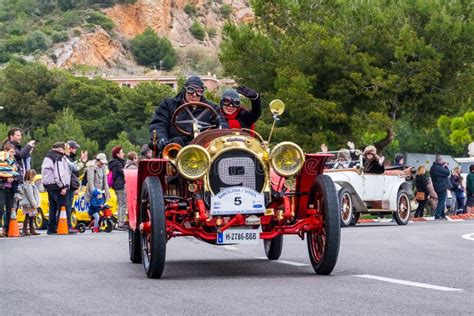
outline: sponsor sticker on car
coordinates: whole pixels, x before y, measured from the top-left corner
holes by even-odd
[[[221,191],[216,195],[211,197],[211,214],[215,216],[222,215],[249,214],[263,214],[265,211],[264,195],[248,187],[231,187]]]

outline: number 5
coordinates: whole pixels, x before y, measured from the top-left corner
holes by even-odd
[[[234,205],[238,205],[237,206],[242,204],[241,197],[235,197],[234,201]]]

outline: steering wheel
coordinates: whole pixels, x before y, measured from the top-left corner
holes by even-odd
[[[200,132],[207,130],[215,126],[207,122],[201,120],[207,112],[206,110],[210,110],[210,121],[215,121],[218,115],[215,109],[211,106],[205,103],[199,102],[188,102],[178,107],[173,113],[171,123],[176,129],[179,133],[185,136],[189,136],[193,135],[193,132],[188,132],[181,126],[189,124],[193,126],[193,130],[194,130],[195,125]],[[196,107],[204,110],[196,117],[192,114],[191,108],[196,108]],[[189,119],[177,121],[178,116],[181,112],[185,112],[189,118]]]

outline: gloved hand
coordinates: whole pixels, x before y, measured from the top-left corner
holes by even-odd
[[[240,94],[252,100],[253,100],[257,99],[259,95],[258,94],[256,91],[243,85],[241,85],[236,88],[236,89]]]
[[[159,151],[162,151],[167,144],[169,144],[169,143],[168,139],[164,138],[163,138],[159,140],[157,146]]]

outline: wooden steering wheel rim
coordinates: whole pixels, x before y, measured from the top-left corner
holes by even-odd
[[[193,132],[189,132],[183,129],[180,125],[176,123],[177,116],[178,114],[191,106],[195,106],[199,108],[203,108],[205,110],[209,110],[211,114],[211,120],[215,120],[216,119],[218,115],[216,110],[210,105],[206,103],[195,101],[197,102],[191,102],[185,103],[178,107],[173,113],[171,122],[172,126],[174,126],[179,133],[185,136],[191,136]],[[196,118],[191,114],[189,113],[187,114],[193,116],[189,119],[200,119],[198,118],[200,117]],[[210,127],[207,128],[203,130],[204,131],[210,128]]]

